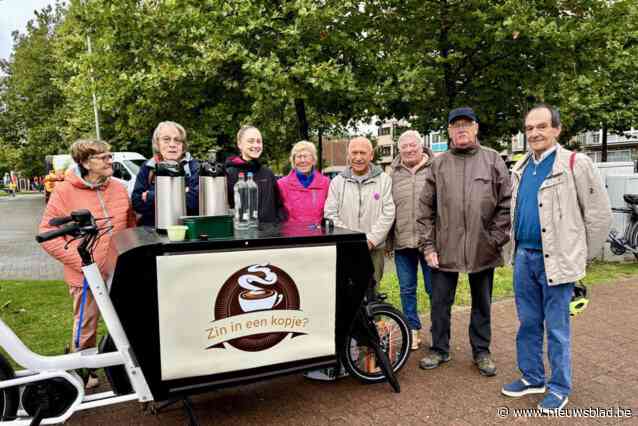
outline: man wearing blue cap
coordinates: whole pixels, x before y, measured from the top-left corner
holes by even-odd
[[[429,354],[419,362],[422,369],[432,369],[450,360],[450,335],[451,307],[454,301],[459,272],[468,273],[472,299],[469,335],[474,361],[482,375],[491,376],[496,375],[496,367],[490,355],[491,327],[491,302],[494,271],[495,267],[503,265],[502,248],[509,240],[511,191],[508,171],[504,162],[496,151],[480,146],[477,137],[479,127],[477,118],[472,108],[465,107],[452,110],[448,115],[450,150],[436,157],[425,176],[426,181],[419,202],[420,213],[417,219],[419,226],[419,245],[432,272],[431,318],[432,343]]]

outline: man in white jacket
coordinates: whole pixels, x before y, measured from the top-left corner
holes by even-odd
[[[367,138],[357,137],[350,140],[348,147],[348,160],[350,165],[339,175],[331,181],[329,192],[324,209],[324,217],[334,221],[335,226],[365,233],[374,268],[374,278],[377,283],[381,280],[383,274],[384,258],[384,246],[387,235],[391,228],[395,217],[395,207],[392,196],[392,180],[379,166],[373,164],[373,148],[371,143]]]
[[[379,166],[372,164],[373,156],[373,148],[371,143],[367,138],[357,137],[350,140],[348,147],[348,160],[350,165],[339,175],[334,178],[331,182],[324,208],[324,218],[331,219],[335,226],[365,233],[374,269],[374,278],[377,283],[381,280],[383,274],[385,241],[394,221],[395,213],[395,207],[392,196],[392,180]],[[315,370],[304,373],[305,377],[316,380],[331,381],[347,375],[342,365],[340,370],[334,367]]]

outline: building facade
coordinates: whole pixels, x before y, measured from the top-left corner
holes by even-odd
[[[607,139],[607,162],[630,161],[634,161],[638,160],[638,129],[633,128],[620,134],[613,134],[609,133]],[[590,156],[594,162],[601,162],[602,158],[602,130],[590,131],[579,134],[576,139],[582,150]]]

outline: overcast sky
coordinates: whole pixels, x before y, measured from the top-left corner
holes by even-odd
[[[39,10],[50,4],[55,4],[55,0],[0,0],[0,58],[7,59],[10,55],[13,47],[13,43],[11,33],[16,30],[24,32],[27,22],[35,17],[34,10]]]

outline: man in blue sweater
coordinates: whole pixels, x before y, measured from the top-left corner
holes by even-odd
[[[607,194],[594,170],[592,161],[586,155],[577,155],[561,147],[557,142],[561,129],[559,113],[549,105],[539,104],[529,111],[525,119],[525,130],[530,152],[514,166],[512,173],[512,240],[514,244],[514,287],[517,312],[520,324],[516,339],[518,367],[523,377],[502,387],[502,393],[511,397],[519,397],[529,394],[541,393],[545,395],[538,408],[545,412],[562,409],[567,404],[572,382],[569,304],[573,294],[574,283],[585,276],[586,261],[602,246],[610,226],[611,216]],[[543,361],[543,342],[545,327],[547,331],[548,353],[552,374],[546,386]]]

